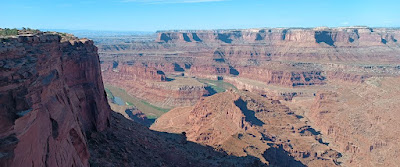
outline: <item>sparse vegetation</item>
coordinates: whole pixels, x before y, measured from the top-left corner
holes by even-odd
[[[196,79],[200,82],[206,84],[216,91],[217,93],[224,92],[229,89],[232,89],[237,90],[237,88],[233,85],[229,83],[225,82],[221,80],[202,79]]]
[[[161,111],[165,113],[169,111],[171,109],[167,109],[155,106],[146,101],[142,100],[141,101],[142,103],[157,110]]]
[[[4,29],[0,29],[0,36],[11,36],[18,35],[19,30],[15,28],[13,29],[6,28]]]
[[[107,88],[105,88],[106,94],[108,99],[113,99],[114,97],[110,90]]]
[[[35,34],[40,32],[40,30],[28,28],[22,27],[23,28],[19,30],[19,29],[15,28],[11,29],[9,28],[1,29],[0,27],[0,36],[14,36],[22,34]]]
[[[23,27],[22,30],[23,31],[27,32],[36,33],[40,32],[40,30],[36,29],[27,28]]]

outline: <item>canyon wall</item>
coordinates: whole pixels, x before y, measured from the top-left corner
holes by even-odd
[[[400,49],[399,44],[400,30],[393,28],[379,28],[357,27],[333,28],[320,27],[318,28],[275,28],[231,30],[201,30],[187,31],[183,30],[171,31],[159,31],[157,37],[154,42],[111,43],[99,43],[101,59],[105,67],[114,62],[121,64],[138,64],[163,72],[167,75],[181,73],[190,76],[217,79],[225,76],[257,80],[269,85],[274,85],[286,87],[298,87],[320,85],[324,85],[331,81],[359,83],[371,76],[400,76]],[[200,98],[197,97],[191,101],[196,101]],[[178,103],[174,106],[185,106]]]
[[[288,61],[313,62],[317,61],[342,62],[350,61],[373,62],[384,62],[388,63],[399,62],[398,56],[389,53],[398,53],[400,33],[400,29],[359,27],[337,28],[305,28],[255,29],[233,30],[203,31],[164,31],[158,32],[158,37],[156,41],[160,42],[167,49],[172,47],[177,48],[192,48],[196,46],[200,48],[209,48],[215,60],[228,62],[234,65],[246,63],[248,64],[260,61]],[[184,40],[186,35],[190,38],[189,32],[197,37],[199,40]],[[239,62],[229,61],[230,59],[243,60]],[[198,50],[187,50],[195,53]]]
[[[86,137],[87,133],[105,130],[109,124],[110,108],[107,101],[103,86],[97,49],[91,40],[79,39],[69,35],[59,35],[55,33],[40,33],[23,35],[1,39],[0,50],[0,166],[18,167],[23,166],[89,166],[89,152]]]
[[[123,63],[116,66],[108,63],[102,63],[102,69],[103,77],[106,84],[112,85],[123,89],[130,94],[152,103],[156,105],[169,108],[175,106],[189,106],[195,104],[201,97],[209,94],[209,92],[205,89],[206,85],[189,83],[187,84],[177,81],[174,79],[166,77],[165,73],[158,68],[146,65],[138,64]]]

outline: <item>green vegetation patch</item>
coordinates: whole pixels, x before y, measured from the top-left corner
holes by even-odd
[[[206,84],[216,91],[217,93],[224,92],[229,89],[239,90],[235,87],[235,86],[229,83],[225,82],[221,80],[202,79],[198,78],[197,80],[202,83]]]
[[[15,28],[13,29],[6,28],[4,29],[0,29],[0,36],[13,36],[18,35],[19,30]]]
[[[155,106],[146,101],[142,100],[141,101],[142,103],[150,107],[163,112],[164,113],[168,112],[170,109],[163,108]]]
[[[27,32],[34,33],[32,34],[38,33],[41,31],[37,29],[26,28],[24,27],[23,26],[22,31]]]
[[[36,34],[40,32],[40,30],[28,28],[23,27],[23,28],[19,30],[19,29],[14,28],[12,29],[8,28],[2,29],[0,27],[0,36],[14,36],[24,34]]]
[[[126,102],[126,105],[130,106],[134,106],[134,104],[130,102]]]
[[[114,97],[111,91],[107,88],[105,88],[106,93],[107,97],[107,99],[113,99]]]

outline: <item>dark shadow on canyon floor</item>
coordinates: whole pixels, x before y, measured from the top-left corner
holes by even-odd
[[[136,113],[135,115],[132,111],[133,110],[128,109],[126,110],[125,111],[125,112],[129,117],[130,118],[134,121],[138,123],[147,127],[149,127],[154,123],[156,119],[149,119],[142,113],[140,114],[143,114],[142,117]]]
[[[211,96],[219,92],[217,92],[217,91],[210,86],[207,86],[203,88],[206,89],[208,91],[208,95],[205,96]]]
[[[227,167],[236,166],[267,166],[262,163],[256,158],[251,156],[241,157],[232,156],[224,152],[214,150],[212,147],[202,145],[192,142],[186,141],[186,137],[181,134],[175,134],[153,131],[142,125],[127,119],[120,114],[112,112],[111,123],[110,127],[106,130],[101,132],[86,133],[91,156],[90,161],[90,166],[139,166],[143,167],[162,166],[178,166],[176,167],[192,166],[196,167],[221,166]]]
[[[301,163],[301,162],[294,159],[294,157],[290,156],[288,152],[282,148],[282,145],[275,145],[268,149],[264,152],[263,157],[269,162],[271,166],[290,167],[305,167],[307,166]]]
[[[246,102],[239,98],[239,99],[234,102],[237,107],[239,107],[245,116],[245,120],[253,125],[262,126],[264,123],[255,116],[255,111],[249,110],[247,107],[247,102]]]

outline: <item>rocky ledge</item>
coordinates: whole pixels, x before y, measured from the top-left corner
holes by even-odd
[[[77,38],[66,34],[36,32],[34,33],[20,33],[14,36],[2,37],[0,44],[0,166],[89,166],[89,153],[86,138],[86,132],[105,130],[109,123],[110,108],[107,101],[103,86],[97,49],[91,40]]]

